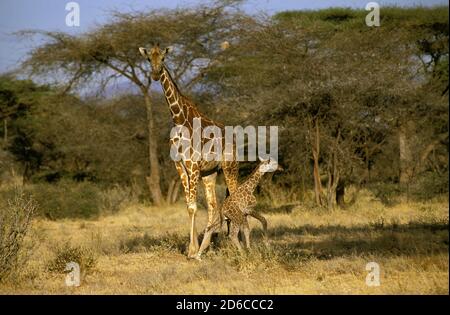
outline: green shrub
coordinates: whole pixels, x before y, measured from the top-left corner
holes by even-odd
[[[373,183],[367,186],[367,188],[373,193],[376,198],[380,200],[383,204],[387,205],[391,205],[395,204],[398,198],[397,197],[401,195],[402,191],[397,183]]]
[[[411,196],[417,199],[422,200],[427,200],[436,196],[444,194],[448,194],[448,184],[449,186],[448,176],[443,176],[438,174],[434,172],[428,172],[418,176],[414,184],[412,184],[410,188],[410,192]]]
[[[130,188],[119,186],[115,186],[111,188],[104,188],[97,184],[88,181],[84,182],[62,181],[56,183],[35,183],[24,186],[23,189],[26,193],[32,195],[34,200],[40,205],[36,215],[53,220],[65,218],[94,218],[103,213],[115,213],[131,202],[136,202],[137,197],[132,192]],[[14,188],[4,188],[0,192],[0,201],[8,200],[14,197]]]
[[[78,183],[61,181],[57,184],[39,183],[27,187],[40,206],[39,215],[44,216],[50,219],[71,218],[89,218],[99,215],[101,207],[101,200],[100,189],[92,183],[88,182],[82,182]]]
[[[137,202],[137,197],[133,193],[131,187],[125,187],[116,185],[112,187],[105,189],[100,192],[100,195],[102,207],[101,209],[103,213],[115,213],[126,206],[132,202]]]

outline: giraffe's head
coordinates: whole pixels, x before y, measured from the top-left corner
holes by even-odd
[[[261,158],[259,158],[261,162],[259,166],[259,171],[262,173],[280,171],[284,170],[283,169],[278,163],[276,160],[270,157],[268,158],[270,159],[265,160],[260,157]]]
[[[139,51],[143,57],[147,59],[150,62],[151,66],[151,76],[153,80],[158,81],[160,78],[163,70],[164,60],[167,53],[170,52],[171,48],[169,47],[163,50],[160,49],[159,44],[159,42],[155,45],[150,49],[149,50],[140,46]]]

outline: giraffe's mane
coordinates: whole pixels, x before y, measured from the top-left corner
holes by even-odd
[[[181,91],[181,90],[178,86],[176,81],[174,80],[172,75],[170,71],[164,63],[163,64],[163,68],[166,72],[169,77],[169,79],[172,83],[180,96],[184,98],[188,102],[190,106],[196,110],[199,116],[200,117],[211,124],[216,125],[223,128],[222,124],[215,121],[209,118],[199,110],[197,105],[189,98],[184,95]]]
[[[179,94],[185,98],[186,98],[183,93],[182,93],[180,88],[178,86],[171,73],[165,64],[163,62],[163,68],[166,72],[169,77],[170,80]]]
[[[259,174],[260,170],[259,171],[260,167],[260,166],[265,162],[259,162],[258,165],[251,173],[246,179],[244,183],[247,183],[249,180],[255,176],[258,171]]]

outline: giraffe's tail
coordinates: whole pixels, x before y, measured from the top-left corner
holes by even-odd
[[[226,220],[227,228],[226,236],[229,236],[230,230],[230,220],[228,219],[224,219]]]
[[[182,170],[187,179],[186,184],[187,182],[187,187],[186,187],[189,191],[190,189],[190,183],[189,174],[187,170],[187,168],[183,159],[180,164],[181,164],[182,168]]]

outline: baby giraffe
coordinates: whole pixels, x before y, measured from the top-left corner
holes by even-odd
[[[258,166],[252,173],[243,183],[239,185],[235,192],[226,198],[221,208],[221,213],[226,219],[230,221],[229,231],[229,235],[233,243],[236,245],[241,253],[243,250],[237,235],[242,228],[245,237],[246,247],[250,249],[250,231],[247,218],[248,215],[252,216],[259,220],[263,226],[264,235],[266,235],[267,227],[267,221],[262,215],[256,212],[253,208],[256,204],[256,198],[254,195],[254,191],[264,173],[271,172],[282,169],[274,159],[263,160],[260,158],[261,162]],[[221,227],[217,225],[205,230],[205,236],[197,255],[196,259],[201,260],[201,254],[210,244],[211,235]]]

